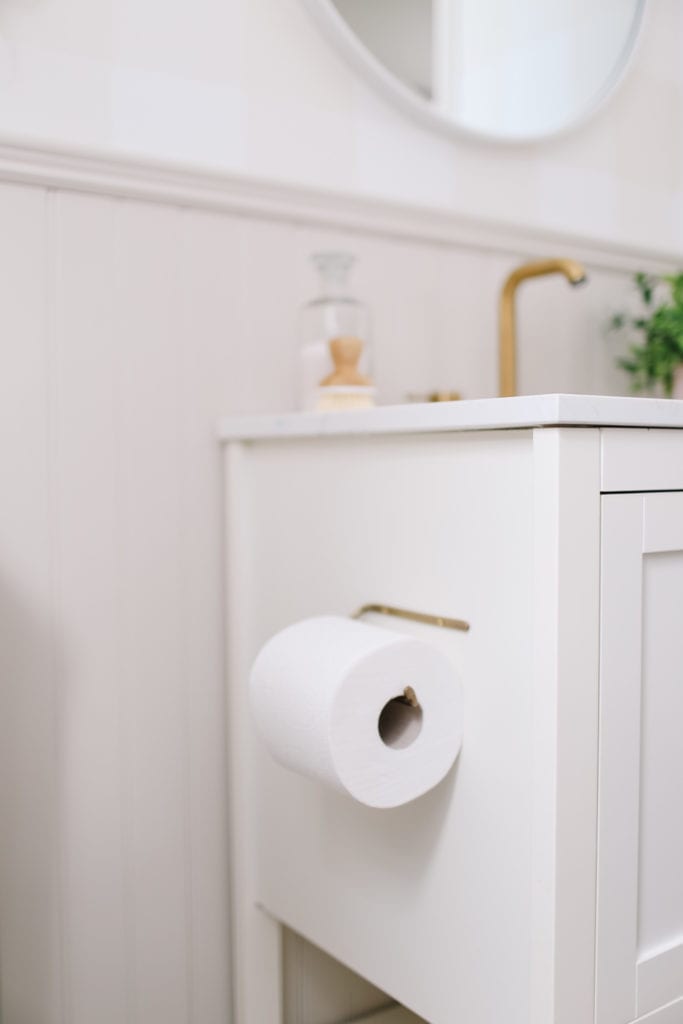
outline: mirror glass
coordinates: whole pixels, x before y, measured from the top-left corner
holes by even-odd
[[[551,135],[572,125],[594,110],[616,84],[632,50],[640,25],[645,0],[415,0],[307,0],[308,5],[323,22],[344,51],[379,84],[418,113],[469,133],[498,139],[525,140]]]

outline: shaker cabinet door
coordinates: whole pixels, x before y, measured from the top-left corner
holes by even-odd
[[[680,1024],[683,1020],[683,491],[640,494],[612,494],[603,496],[602,553],[597,944],[596,986],[597,1024],[624,1024],[645,1016],[649,1024]]]

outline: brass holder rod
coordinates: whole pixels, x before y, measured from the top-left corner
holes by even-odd
[[[444,616],[439,616],[426,613],[417,612],[382,604],[365,604],[350,617],[357,619],[366,614],[373,613],[391,616],[423,624],[465,632],[469,631],[471,625],[465,621]]]

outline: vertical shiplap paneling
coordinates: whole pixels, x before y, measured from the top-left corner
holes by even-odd
[[[131,928],[127,938],[132,948],[131,1023],[138,1024],[154,1021],[176,1024],[188,1022],[191,1002],[189,963],[191,958],[188,775],[188,731],[185,694],[189,670],[182,619],[184,578],[181,557],[182,528],[180,500],[183,486],[179,448],[179,419],[183,398],[180,346],[188,342],[183,335],[180,260],[180,214],[172,208],[122,201],[116,213],[115,330],[118,388],[116,417],[119,538],[117,583],[120,618],[119,661],[122,695],[124,855]]]
[[[180,273],[183,301],[180,359],[182,393],[179,411],[179,451],[182,469],[181,507],[182,613],[187,663],[185,694],[188,736],[189,796],[189,838],[191,898],[191,1019],[198,1024],[226,1024],[229,1016],[229,977],[227,769],[223,664],[222,562],[220,548],[223,529],[221,460],[213,427],[223,408],[254,399],[262,363],[256,346],[249,345],[244,276],[246,223],[242,220],[187,210],[181,216]]]
[[[46,345],[46,196],[42,190],[3,185],[0,189],[0,459],[2,482],[0,515],[0,1018],[6,1023],[67,1024],[63,1010],[59,828],[61,803],[57,756],[58,712],[56,681],[66,644],[55,625],[51,541],[52,488],[48,463],[48,357]]]
[[[53,535],[58,601],[58,625],[63,647],[59,679],[60,719],[60,825],[62,833],[65,939],[63,959],[69,1024],[119,1024],[127,1020],[129,971],[126,944],[131,923],[124,884],[121,733],[122,661],[118,575],[122,564],[118,518],[119,450],[118,412],[120,340],[116,331],[116,269],[115,227],[118,204],[114,200],[55,193],[49,198],[51,391],[51,469],[54,480]]]
[[[296,362],[300,333],[300,306],[302,299],[299,287],[301,268],[295,240],[296,232],[290,224],[264,221],[251,221],[243,232],[242,265],[242,293],[245,315],[243,336],[231,339],[236,367],[235,377],[231,383],[231,394],[235,409],[269,410],[292,409],[296,407]]]
[[[153,1012],[171,1020],[226,1021],[228,1004],[227,841],[221,626],[220,467],[212,422],[242,391],[250,366],[237,373],[233,340],[245,329],[238,319],[243,241],[240,221],[82,196],[58,195],[53,200],[53,452],[57,510],[55,548],[59,585],[60,635],[71,638],[61,677],[61,774],[66,938],[63,950],[71,1021],[146,1021]]]

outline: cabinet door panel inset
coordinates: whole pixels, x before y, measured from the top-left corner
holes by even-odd
[[[644,555],[643,564],[643,640],[642,663],[640,836],[638,945],[640,954],[649,958],[659,950],[683,943],[683,663],[681,643],[683,620],[683,551]]]
[[[683,493],[607,495],[603,499],[600,706],[600,758],[598,848],[597,1020],[601,1024],[624,1024],[683,997],[683,741],[683,663],[680,640],[683,611]]]

